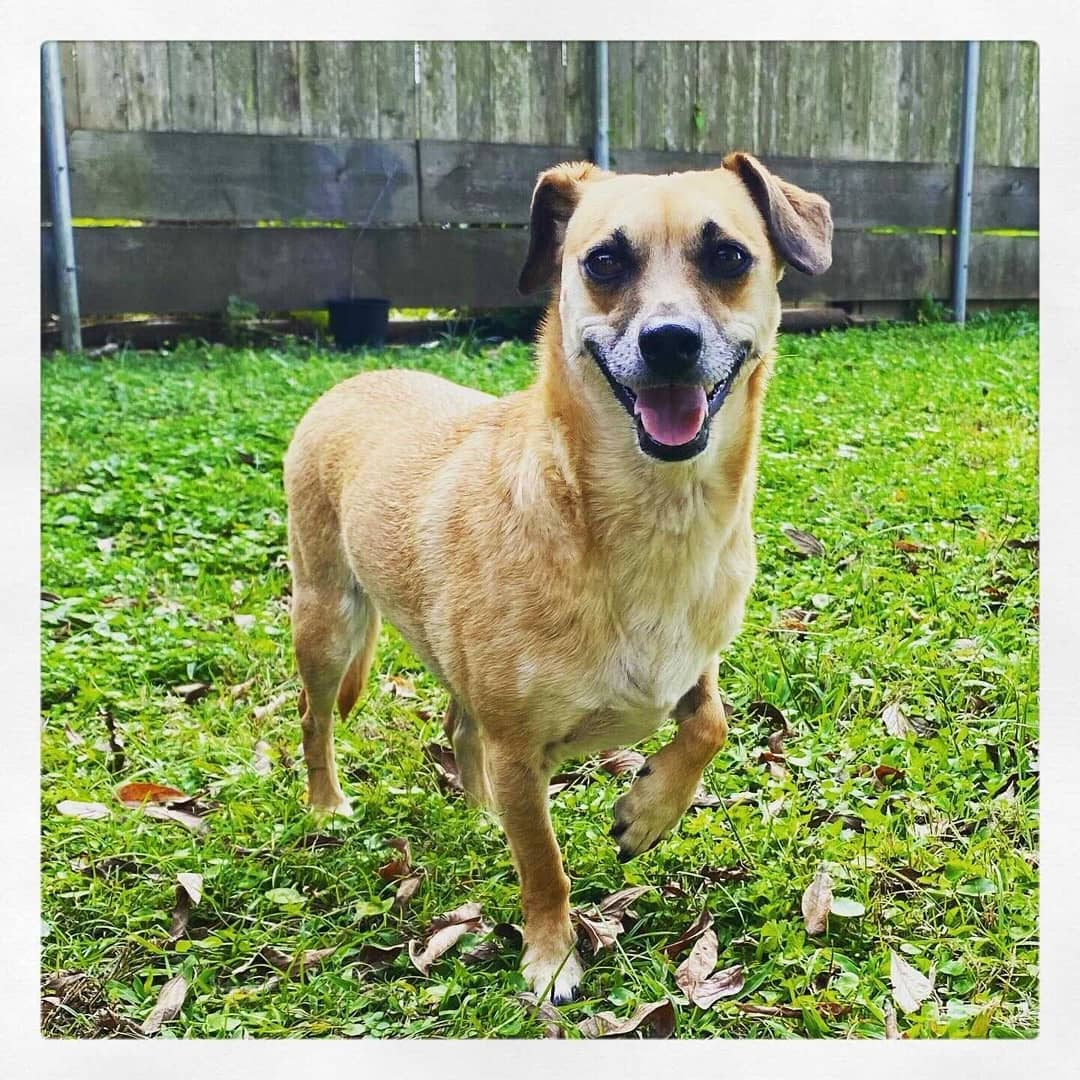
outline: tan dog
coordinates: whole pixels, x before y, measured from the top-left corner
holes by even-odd
[[[660,176],[614,175],[587,164],[565,164],[541,174],[533,197],[530,246],[520,284],[524,292],[555,283],[539,343],[539,377],[531,387],[500,400],[420,372],[383,371],[357,375],[326,393],[302,419],[285,459],[292,566],[294,643],[302,682],[303,735],[311,806],[327,811],[350,812],[336,776],[332,740],[333,704],[345,718],[365,685],[383,615],[452,694],[447,725],[466,789],[499,814],[520,877],[524,918],[523,970],[537,992],[562,1002],[575,994],[582,973],[569,914],[569,883],[549,817],[547,779],[565,758],[639,741],[673,715],[679,726],[674,740],[652,756],[614,808],[620,860],[650,849],[677,824],[727,731],[717,685],[718,653],[736,636],[756,567],[751,521],[759,419],[780,317],[777,285],[786,262],[809,274],[825,271],[831,260],[832,217],[825,200],[775,178],[753,157],[733,153],[718,170]]]

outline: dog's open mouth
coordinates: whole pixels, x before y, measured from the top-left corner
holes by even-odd
[[[634,420],[639,446],[645,454],[663,461],[685,461],[702,452],[708,443],[710,421],[728,395],[742,365],[741,356],[723,380],[710,387],[698,385],[669,384],[631,389],[614,378],[596,347],[590,347],[590,351],[611,387],[615,397]]]

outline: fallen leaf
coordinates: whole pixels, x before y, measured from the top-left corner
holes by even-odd
[[[670,1000],[640,1005],[629,1018],[620,1019],[610,1012],[598,1013],[578,1023],[578,1030],[585,1038],[600,1038],[627,1035],[637,1030],[644,1024],[654,1038],[669,1038],[675,1031],[675,1010]]]
[[[917,734],[917,727],[905,715],[902,711],[899,704],[894,702],[886,706],[882,713],[882,720],[887,731],[891,736],[902,737],[908,734]]]
[[[710,928],[703,931],[694,945],[689,955],[676,969],[675,978],[676,983],[689,999],[694,1003],[694,992],[715,968],[718,955],[718,939],[714,931]]]
[[[771,726],[779,727],[787,731],[789,727],[785,716],[779,708],[768,702],[761,700],[757,700],[749,703],[746,708],[747,716],[754,719],[763,719],[769,721]]]
[[[425,747],[425,753],[435,766],[440,781],[450,790],[460,792],[464,790],[454,753],[451,748],[432,742]]]
[[[601,949],[612,947],[624,928],[621,920],[592,913],[586,913],[576,908],[571,910],[571,919],[578,929],[579,935],[591,948],[593,955],[598,954]]]
[[[875,785],[879,787],[885,787],[894,781],[899,782],[904,780],[905,776],[905,772],[898,768],[885,764],[878,764],[872,771],[874,777]]]
[[[110,537],[108,538],[100,538],[96,540],[96,546],[101,553],[107,556],[111,554],[114,546],[114,539]]]
[[[174,942],[185,936],[191,912],[201,901],[203,878],[201,874],[191,873],[178,873],[174,908],[172,912],[169,934],[169,940]]]
[[[769,751],[780,759],[784,757],[784,737],[792,733],[786,728],[774,732],[769,736],[768,741]]]
[[[193,705],[210,693],[212,685],[202,682],[194,682],[173,687],[173,693],[182,698],[185,703],[189,705]]]
[[[710,1008],[717,1000],[735,995],[741,992],[745,984],[744,968],[740,963],[715,972],[696,987],[692,999],[693,1003],[704,1009]]]
[[[228,688],[229,697],[234,701],[246,696],[247,692],[254,686],[256,680],[253,677],[238,684],[233,685]]]
[[[400,854],[398,858],[394,858],[378,868],[377,873],[384,881],[393,881],[407,876],[412,872],[411,847],[407,838],[392,838],[385,842],[387,846],[395,848]]]
[[[627,914],[634,915],[629,909],[631,903],[653,889],[651,885],[627,887],[608,896],[596,906],[600,914],[621,920]]]
[[[103,818],[108,816],[112,813],[109,808],[103,804],[95,802],[83,802],[71,800],[64,800],[57,804],[56,809],[60,814],[88,820]]]
[[[826,930],[832,897],[832,882],[829,873],[823,868],[802,894],[801,908],[807,933],[811,935],[818,935]]]
[[[933,992],[933,983],[894,951],[890,951],[890,981],[893,999],[905,1013],[917,1012],[921,1005]]]
[[[264,740],[260,740],[255,743],[254,753],[251,765],[253,770],[257,775],[264,776],[270,775],[272,768],[272,762],[270,756],[270,745]]]
[[[886,1002],[884,1008],[884,1026],[886,1039],[899,1039],[901,1036],[898,1028],[897,1019],[895,1011],[890,1003]]]
[[[1038,551],[1040,546],[1040,538],[1036,536],[1025,538],[1015,538],[1005,541],[1004,547],[1011,550],[1021,550]]]
[[[233,615],[233,620],[237,627],[243,630],[249,630],[255,627],[256,621],[256,616],[251,614],[245,614],[239,613]]]
[[[717,867],[703,866],[699,872],[700,876],[713,883],[720,884],[745,880],[750,877],[750,869],[740,864],[726,867]]]
[[[830,901],[829,910],[830,914],[845,918],[858,917],[865,914],[865,907],[861,902],[849,897],[834,897]]]
[[[530,992],[522,992],[514,995],[524,1006],[540,1020],[544,1021],[545,1038],[564,1038],[561,1022],[562,1018],[557,1007],[549,999],[538,1000],[536,995]]]
[[[404,911],[418,890],[423,876],[423,872],[415,872],[401,879],[398,885],[393,902],[393,908],[398,911]]]
[[[206,833],[209,829],[209,825],[200,817],[191,813],[171,807],[152,804],[147,804],[140,807],[140,812],[145,816],[160,820],[173,821],[198,834]]]
[[[687,928],[673,941],[661,947],[661,951],[670,959],[674,959],[685,948],[713,926],[714,919],[708,908],[704,908]]]
[[[412,679],[403,675],[395,675],[383,678],[381,687],[383,692],[394,697],[408,700],[417,698],[417,693]]]
[[[164,984],[153,1009],[139,1029],[146,1035],[156,1034],[164,1023],[175,1018],[181,1010],[188,991],[188,983],[182,975],[177,975]]]
[[[322,961],[337,951],[337,946],[313,950],[306,950],[298,954],[273,946],[266,946],[261,951],[262,958],[273,967],[280,971],[289,975],[302,974]]]
[[[284,692],[277,695],[272,698],[262,706],[256,706],[253,710],[253,716],[255,720],[260,722],[266,719],[275,713],[290,700],[291,696],[288,692]]]
[[[800,554],[806,557],[820,557],[825,555],[825,548],[821,541],[811,534],[790,526],[783,526],[781,530],[791,543],[794,549]]]
[[[302,837],[296,842],[295,847],[310,850],[314,850],[322,848],[334,848],[343,846],[345,841],[340,835],[328,833],[314,833]]]
[[[122,785],[116,789],[116,797],[124,806],[134,809],[142,808],[146,804],[167,805],[178,802],[188,801],[191,797],[176,788],[152,783],[135,782]]]
[[[893,544],[893,548],[898,551],[905,553],[913,553],[924,550],[925,546],[921,543],[905,539],[896,539]]]
[[[723,800],[706,789],[703,784],[699,784],[697,788],[693,799],[690,804],[691,808],[705,809],[712,808],[722,805]]]
[[[477,931],[481,923],[481,906],[476,903],[466,903],[455,910],[438,917],[432,921],[430,935],[422,949],[419,941],[415,939],[408,942],[408,950],[410,959],[416,969],[426,976],[434,963],[460,940],[465,934]]]
[[[616,776],[629,772],[637,772],[645,763],[645,756],[639,752],[631,749],[619,749],[601,753],[599,757],[600,768]]]
[[[362,946],[356,958],[361,963],[374,967],[383,966],[391,962],[407,948],[404,942],[391,945],[369,944]]]

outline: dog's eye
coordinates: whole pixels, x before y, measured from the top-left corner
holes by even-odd
[[[717,246],[710,254],[708,260],[708,268],[711,275],[720,278],[733,278],[741,275],[749,269],[752,260],[748,252],[740,246],[730,243],[724,243]]]
[[[616,252],[607,248],[599,248],[589,253],[584,262],[584,268],[587,275],[598,283],[610,283],[618,279],[625,273],[627,266],[623,258]]]

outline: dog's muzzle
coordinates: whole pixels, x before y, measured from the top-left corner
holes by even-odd
[[[689,460],[702,452],[708,443],[711,420],[729,394],[750,353],[750,346],[744,342],[735,346],[731,363],[721,380],[710,386],[691,381],[700,357],[702,342],[700,329],[689,320],[656,322],[649,319],[639,333],[639,349],[650,378],[648,383],[632,388],[615,378],[597,342],[585,339],[586,348],[604,375],[616,399],[633,419],[639,447],[648,456],[661,461],[673,462]]]

